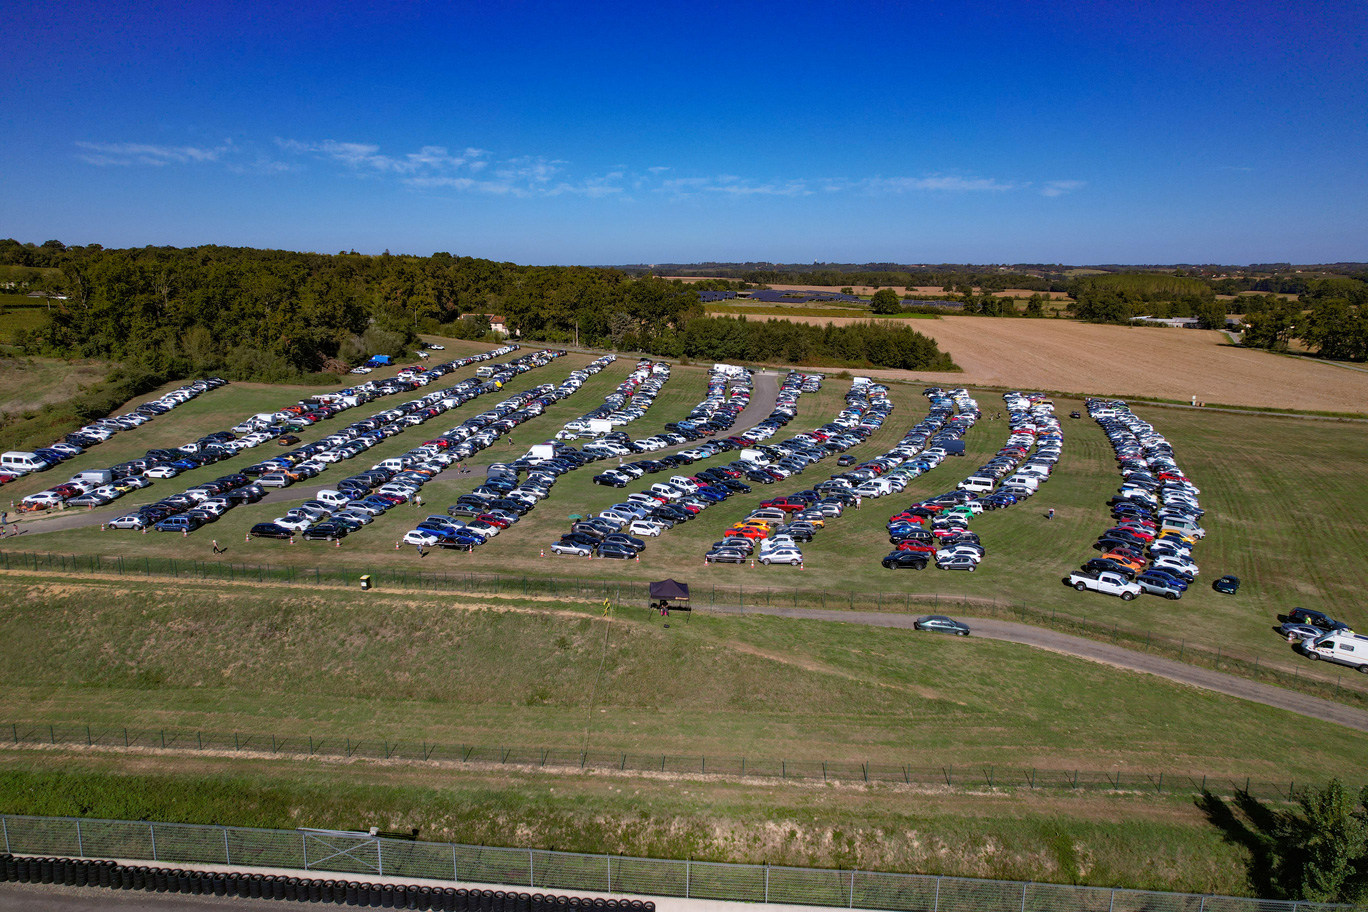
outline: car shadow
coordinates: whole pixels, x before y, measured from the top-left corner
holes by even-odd
[[[1249,887],[1255,895],[1271,898],[1286,898],[1300,893],[1289,880],[1289,875],[1295,879],[1297,871],[1284,870],[1286,854],[1279,843],[1287,839],[1293,817],[1270,808],[1245,792],[1237,791],[1231,803],[1209,792],[1203,792],[1195,803],[1211,824],[1220,830],[1225,841],[1244,848],[1248,853],[1246,871]]]

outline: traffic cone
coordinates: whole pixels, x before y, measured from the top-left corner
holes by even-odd
[[[101,530],[103,533],[106,529],[106,524],[102,522],[101,525]]]
[[[400,548],[400,542],[396,540],[395,546],[395,550],[399,550]]]
[[[250,543],[251,538],[250,537],[250,532],[244,534],[244,542],[246,543]]]
[[[755,562],[753,558],[752,558],[750,562],[750,568],[754,568],[755,566]]]
[[[638,554],[634,556],[635,561],[639,563],[640,562],[639,558],[639,554]]]
[[[188,538],[188,530],[184,529],[183,530],[183,538]]]
[[[296,542],[295,541],[293,535],[292,535],[289,540],[289,544],[292,545]]]
[[[335,543],[335,547],[339,548],[341,547],[341,543],[340,539],[334,539]]]
[[[543,547],[540,551],[540,556],[543,557],[545,556],[545,550]]]

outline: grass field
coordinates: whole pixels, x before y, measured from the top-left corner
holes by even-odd
[[[22,295],[0,294],[0,344],[14,343],[16,331],[31,331],[42,326],[46,319],[47,309],[44,302],[34,300]]]
[[[1011,644],[809,621],[706,615],[666,628],[642,606],[625,606],[609,626],[596,606],[564,601],[126,579],[42,578],[11,573],[0,595],[0,693],[16,720],[271,732],[729,756],[1178,772],[1306,781],[1361,777],[1364,735],[1248,703]],[[830,591],[907,593],[999,599],[1227,646],[1274,664],[1294,661],[1270,628],[1275,613],[1300,603],[1362,625],[1365,490],[1348,468],[1361,460],[1362,425],[1136,406],[1173,442],[1179,461],[1202,490],[1209,536],[1196,551],[1205,581],[1231,571],[1246,581],[1234,599],[1197,585],[1181,603],[1081,595],[1058,583],[1108,522],[1104,501],[1119,482],[1110,446],[1093,421],[1065,421],[1065,459],[1032,502],[975,520],[989,556],[977,574],[882,571],[886,517],[917,497],[945,490],[1004,443],[1007,423],[984,420],[965,438],[969,453],[918,480],[905,492],[837,517],[806,551],[807,570],[702,566],[705,547],[761,499],[812,484],[835,465],[731,499],[651,543],[640,564],[539,556],[576,512],[602,509],[627,493],[591,485],[592,469],[569,474],[525,520],[471,555],[394,549],[393,544],[427,509],[395,509],[337,548],[242,540],[246,528],[284,512],[281,504],[243,506],[189,539],[81,529],[43,534],[43,519],[0,549],[210,559],[210,537],[230,546],[223,560],[301,567],[392,568],[648,580],[671,576],[699,587]],[[354,825],[363,808],[442,838],[604,851],[870,867],[1246,893],[1246,853],[1187,800],[1130,796],[921,795],[884,787],[749,786],[724,782],[504,772],[457,773],[356,762],[341,776],[326,763],[17,753],[0,758],[0,802],[4,810],[190,818],[265,825]],[[231,383],[65,464],[61,477],[222,428],[316,390]],[[515,457],[603,399],[632,366],[623,358],[479,458]],[[592,356],[574,353],[519,377],[506,389],[382,443],[360,459],[366,465],[396,455],[520,389],[560,379]],[[705,391],[704,369],[681,365],[633,434],[644,437],[681,416]],[[854,456],[883,452],[927,412],[917,385],[893,384],[894,415]],[[164,482],[97,513],[109,516],[265,457],[272,446]],[[839,412],[849,382],[829,377],[819,393],[804,395],[787,434],[822,424]],[[477,483],[446,473],[423,489],[434,513]],[[5,486],[12,498],[61,480],[54,475]],[[337,465],[312,483],[339,478],[361,466]],[[347,414],[346,422],[390,406],[384,400]],[[1001,408],[997,393],[977,394],[986,413]],[[328,422],[301,435],[308,441],[331,433]],[[1082,402],[1057,397],[1062,414]]]
[[[73,396],[83,387],[102,380],[111,368],[110,362],[84,359],[72,360],[0,354],[0,416],[14,415],[37,409],[47,404],[60,403]]]
[[[189,822],[240,822],[253,827],[420,828],[421,838],[489,845],[521,845],[591,853],[902,871],[1230,894],[1249,894],[1249,853],[1189,800],[1132,796],[1079,798],[1025,794],[963,795],[832,784],[795,788],[681,778],[662,781],[591,775],[557,776],[513,770],[478,773],[358,763],[341,770],[328,764],[73,755],[0,754],[0,805],[13,812]]]

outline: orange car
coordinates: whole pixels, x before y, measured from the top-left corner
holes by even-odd
[[[1109,559],[1130,569],[1138,572],[1144,569],[1146,565],[1146,561],[1128,555],[1116,552],[1104,554],[1104,559]]]
[[[744,537],[750,539],[763,539],[768,537],[769,533],[768,529],[760,528],[753,526],[744,526],[742,527],[729,529],[724,532],[724,538],[731,537]]]

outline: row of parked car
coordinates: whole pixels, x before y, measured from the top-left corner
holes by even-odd
[[[1041,394],[1010,391],[1003,395],[1010,428],[1009,437],[994,457],[958,483],[953,497],[933,498],[916,505],[898,517],[902,523],[920,526],[930,532],[931,538],[905,537],[898,547],[904,551],[920,552],[935,559],[938,568],[974,571],[987,553],[979,537],[968,529],[973,517],[983,512],[1010,507],[1032,496],[1049,478],[1062,453],[1063,441],[1061,426],[1054,414],[1052,402]],[[899,527],[904,534],[914,531],[912,526]]]
[[[12,451],[0,454],[0,484],[8,483],[31,473],[45,471],[81,454],[123,430],[131,430],[210,390],[227,384],[220,377],[195,381],[165,394],[158,399],[144,403],[126,414],[99,419],[49,446],[30,451]],[[27,497],[20,510],[42,510],[61,502],[68,497]],[[80,496],[90,492],[91,486],[77,484],[78,493],[70,496]]]
[[[556,387],[546,383],[516,395],[419,446],[338,482],[335,489],[319,491],[315,500],[301,504],[270,523],[257,524],[249,533],[255,537],[286,538],[300,532],[306,540],[337,540],[368,525],[370,520],[397,505],[416,501],[424,485],[447,468],[485,448],[513,428],[544,411],[547,404],[578,389],[579,385]],[[395,435],[481,396],[498,390],[518,374],[544,365],[565,354],[561,351],[542,350],[499,365],[484,378],[470,378],[454,386],[411,401],[376,416],[382,423],[371,428],[369,419],[304,449],[323,448],[309,459],[279,473],[288,475],[320,468],[338,459],[351,458],[383,439]],[[409,544],[438,545],[443,537],[438,531],[412,530],[403,537]],[[423,522],[461,528],[465,522],[447,522],[449,516],[427,517]],[[486,524],[472,528],[469,539],[483,541],[476,533],[501,527]]]
[[[687,417],[676,422],[668,422],[661,434],[634,440],[624,431],[612,431],[596,438],[583,446],[583,452],[596,458],[621,457],[655,451],[712,436],[730,428],[749,402],[752,390],[749,370],[734,378],[714,370],[710,377],[708,392],[704,399],[691,410]],[[607,480],[596,479],[596,483],[613,484]],[[630,479],[621,479],[617,486],[623,486]]]
[[[1088,414],[1101,426],[1113,446],[1124,483],[1108,502],[1114,524],[1102,533],[1093,547],[1103,554],[1090,560],[1064,580],[1079,591],[1095,591],[1129,600],[1145,593],[1178,600],[1198,576],[1199,568],[1191,556],[1194,543],[1206,535],[1199,523],[1204,513],[1198,501],[1199,490],[1181,470],[1170,443],[1149,424],[1134,414],[1123,400],[1087,399]]]
[[[1368,636],[1356,634],[1349,625],[1336,620],[1321,612],[1298,606],[1279,618],[1278,632],[1292,645],[1295,652],[1312,661],[1323,661],[1356,669],[1362,673],[1368,673]]]
[[[762,564],[784,563],[803,566],[802,544],[812,541],[829,520],[839,517],[847,507],[861,502],[851,481],[839,474],[808,489],[768,499],[725,533],[722,541],[715,543],[704,559],[711,563],[740,563],[756,559]],[[755,464],[779,457],[773,466],[799,475],[807,466],[858,445],[880,428],[894,408],[886,387],[864,378],[856,378],[846,396],[846,406],[832,421],[808,433],[796,435],[775,447],[759,446],[746,461]]]
[[[643,417],[670,377],[670,368],[667,363],[641,359],[633,370],[605,400],[603,404],[596,407],[584,415],[567,423],[555,436],[557,440],[571,440],[583,437],[599,437],[614,427],[619,427]]]
[[[885,569],[926,569],[934,560],[941,569],[975,569],[981,550],[967,555],[962,549],[971,546],[981,548],[978,536],[959,525],[961,518],[983,509],[982,505],[966,506],[974,497],[959,490],[911,504],[906,509],[890,517],[886,526],[893,549],[880,562]],[[901,490],[911,480],[939,466],[951,451],[962,452],[964,436],[982,416],[977,403],[963,388],[949,390],[933,387],[922,391],[929,401],[928,416],[911,429],[897,445],[862,468],[883,468],[878,480],[889,479],[891,490],[880,489],[879,496]]]
[[[45,471],[111,438],[118,432],[135,428],[197,397],[204,392],[226,385],[227,381],[216,377],[194,381],[140,405],[127,413],[99,419],[76,431],[65,435],[63,439],[50,446],[31,451],[12,451],[0,455],[0,484],[8,483],[33,472]],[[41,510],[47,506],[36,506]]]
[[[187,534],[213,522],[234,506],[261,499],[268,487],[283,487],[326,470],[328,463],[353,456],[410,425],[410,416],[422,409],[430,411],[439,406],[440,392],[353,423],[327,438],[245,468],[240,472],[191,488],[113,520],[109,525],[116,529],[147,529]],[[271,439],[298,442],[284,431],[296,425],[284,424],[262,425],[249,418],[244,424],[263,428],[237,439],[232,432],[216,432],[195,443],[196,453],[183,446],[181,451],[152,450],[146,457],[154,463],[143,469],[144,477],[170,478],[186,470],[215,462]],[[288,407],[275,415],[321,421],[376,396],[389,394],[389,389],[357,389],[310,399],[306,405]],[[435,366],[428,381],[477,360],[487,360],[488,354]]]
[[[655,537],[682,522],[689,521],[712,504],[752,489],[740,480],[741,472],[710,469],[695,476],[677,475],[634,494],[594,516],[582,518],[569,532],[551,546],[552,553],[613,558],[635,558],[645,546],[640,536]],[[750,398],[752,388],[750,371],[719,365],[714,369],[707,398],[689,414],[693,417],[708,417],[706,422],[690,426],[680,421],[669,435],[680,443],[730,429]],[[593,478],[596,484],[623,488],[647,474],[680,468],[725,451],[741,449],[754,441],[746,436],[753,428],[736,437],[709,439],[698,447],[658,459],[644,459],[609,470]],[[790,372],[780,389],[796,390],[791,400],[794,404],[807,377],[799,372]],[[778,403],[763,423],[782,426],[795,412]],[[722,397],[725,385],[731,385],[733,394]],[[586,445],[586,455],[597,455]],[[775,477],[765,476],[771,483]]]

